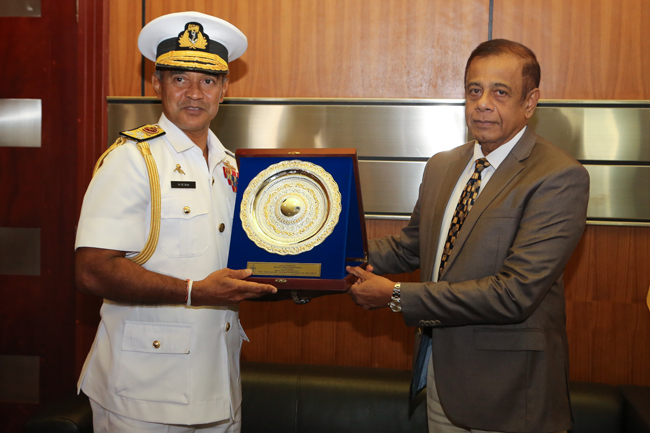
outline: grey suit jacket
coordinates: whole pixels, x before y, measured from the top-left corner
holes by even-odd
[[[588,173],[578,162],[528,129],[499,167],[474,204],[458,236],[440,282],[431,282],[444,211],[454,186],[473,153],[473,142],[433,156],[426,165],[417,203],[408,226],[399,235],[370,241],[370,262],[378,274],[409,272],[421,267],[421,283],[402,283],[401,296],[404,320],[408,326],[432,326],[433,358],[436,384],[442,406],[451,421],[469,428],[510,432],[554,432],[570,429],[571,421],[567,384],[569,372],[563,276],[564,268],[584,231],[589,187]]]

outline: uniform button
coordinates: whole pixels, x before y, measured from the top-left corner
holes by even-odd
[[[231,326],[229,322],[226,324],[226,332],[228,332],[230,330]]]
[[[215,179],[214,181],[214,177],[212,177],[212,185],[214,185]]]
[[[157,340],[156,339],[153,343],[153,347],[157,349],[159,349],[161,347],[161,343]]]
[[[185,206],[183,209],[183,213],[188,214],[192,211],[191,210],[189,206]]]
[[[222,234],[224,232],[225,228],[225,224],[223,223],[222,222],[219,226],[219,230]]]

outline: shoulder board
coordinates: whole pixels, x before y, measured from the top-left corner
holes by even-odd
[[[233,158],[235,158],[235,154],[229,150],[227,149],[225,149],[226,154]]]
[[[145,141],[164,135],[165,131],[157,125],[144,125],[135,129],[120,132],[120,136],[121,135],[136,141],[136,142],[140,142]]]

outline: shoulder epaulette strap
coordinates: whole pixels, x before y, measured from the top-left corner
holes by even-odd
[[[137,142],[145,141],[161,136],[165,134],[165,131],[157,125],[152,125],[149,124],[130,130],[120,132],[120,135],[127,137]]]
[[[150,151],[149,144],[145,141],[137,142],[137,146],[145,161],[147,168],[150,187],[151,205],[150,229],[148,238],[142,250],[135,256],[128,258],[135,263],[141,265],[147,262],[154,253],[156,249],[160,233],[161,215],[161,195],[159,175],[155,161]]]
[[[126,143],[126,139],[124,137],[131,139],[137,143],[155,138],[164,135],[165,131],[157,125],[151,125],[147,124],[137,128],[130,130],[120,132],[121,137],[120,137],[101,155],[96,164],[93,173],[93,177],[101,166],[105,157],[116,148]]]
[[[155,161],[151,153],[149,144],[145,141],[155,136],[140,140],[133,138],[136,142],[137,147],[144,159],[148,174],[151,199],[151,208],[150,229],[148,238],[142,250],[137,255],[128,258],[137,264],[142,265],[148,261],[156,250],[160,232],[161,210],[161,195],[159,175]],[[106,156],[116,148],[128,142],[124,137],[119,137],[111,147],[101,156],[97,162],[93,173],[93,177],[101,166]],[[151,125],[144,126],[127,132],[137,131]],[[154,135],[159,136],[166,133],[160,129],[161,133]],[[121,134],[131,138],[131,136],[122,132]]]
[[[236,158],[234,153],[227,149],[225,149],[225,153],[231,157],[234,158]]]

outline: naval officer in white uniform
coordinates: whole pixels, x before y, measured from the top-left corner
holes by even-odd
[[[242,281],[251,271],[226,269],[238,175],[235,160],[209,128],[228,87],[228,63],[243,54],[248,44],[244,34],[228,22],[196,12],[170,14],[156,19],[143,28],[137,44],[143,55],[157,64],[152,83],[164,111],[158,123],[123,132],[121,138],[101,157],[84,200],[76,241],[77,284],[80,290],[104,298],[98,332],[79,379],[79,386],[92,402],[95,432],[240,432],[241,393],[239,366],[241,343],[246,337],[238,321],[238,302],[277,291],[274,287]]]

